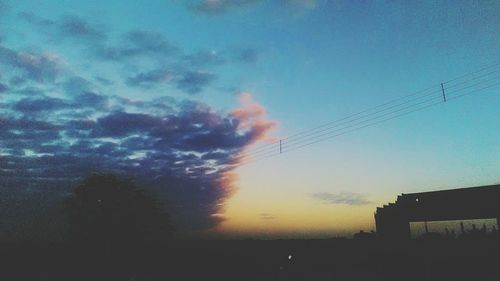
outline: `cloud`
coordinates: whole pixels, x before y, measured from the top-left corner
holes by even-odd
[[[276,128],[278,124],[276,121],[269,121],[267,118],[267,113],[264,107],[254,101],[252,95],[248,93],[241,93],[239,97],[242,106],[233,110],[230,114],[239,121],[238,126],[240,130],[244,130],[250,135],[253,142],[260,140],[268,140],[268,133]]]
[[[290,7],[290,8],[299,9],[311,9],[315,8],[317,4],[317,0],[282,0],[286,3],[284,4]]]
[[[189,94],[196,94],[202,91],[205,87],[209,85],[216,79],[216,75],[212,73],[206,72],[188,70],[186,71],[161,68],[145,72],[141,72],[133,76],[126,79],[126,84],[133,87],[151,88],[152,87],[164,84],[169,85],[173,85],[178,89]]]
[[[40,17],[33,13],[23,12],[18,15],[19,17],[28,23],[39,29],[43,33],[51,35],[55,35],[55,39],[64,40],[72,40],[92,42],[99,42],[107,39],[107,34],[103,25],[92,24],[80,17],[75,15],[65,15],[56,20],[47,19]],[[54,40],[54,37],[50,38]]]
[[[16,51],[0,45],[0,65],[8,66],[20,72],[22,79],[27,79],[39,82],[49,82],[54,80],[62,70],[62,64],[59,56],[55,54],[47,52],[38,53],[34,52],[28,52]]]
[[[0,0],[0,21],[4,15],[9,8],[9,7],[5,2]]]
[[[162,68],[163,69],[156,69],[149,71],[145,72],[141,72],[131,77],[127,78],[126,83],[127,85],[135,87],[142,87],[149,88],[159,84],[166,83],[171,83],[175,79],[176,73],[170,70]]]
[[[94,79],[98,82],[103,86],[110,86],[114,84],[114,82],[104,77],[100,76],[96,75],[98,76],[94,76]]]
[[[103,110],[107,109],[108,101],[108,97],[89,92],[85,92],[74,96],[70,99],[64,99],[46,96],[43,94],[36,94],[29,97],[19,99],[18,101],[12,103],[11,109],[24,115],[35,114],[52,114],[62,110],[71,109],[72,111],[71,115],[73,115],[80,110],[88,108],[94,110],[96,109]]]
[[[140,184],[154,190],[170,209],[178,228],[196,230],[211,228],[224,219],[223,213],[225,200],[234,193],[236,180],[235,169],[239,162],[236,155],[250,145],[263,138],[275,127],[276,123],[267,119],[264,108],[255,102],[249,94],[242,94],[242,106],[228,113],[217,112],[205,104],[191,100],[179,101],[169,98],[133,102],[124,98],[113,100],[122,104],[119,109],[111,112],[94,105],[103,102],[96,94],[81,94],[62,99],[44,96],[22,99],[10,105],[15,114],[0,117],[0,182],[5,186],[31,186],[30,190],[21,188],[10,193],[11,202],[34,196],[33,192],[55,181],[61,186],[66,186],[65,195],[78,179],[93,172],[111,172],[135,177]],[[92,118],[79,115],[80,110],[89,110]],[[53,196],[49,201],[65,197],[58,193],[46,195]],[[32,112],[43,112],[38,115]]]
[[[96,92],[97,90],[93,83],[81,77],[77,76],[73,76],[68,78],[62,83],[62,87],[65,92],[68,96],[74,96],[79,95]]]
[[[260,213],[259,216],[260,219],[263,220],[273,220],[277,219],[276,217],[269,213]]]
[[[324,192],[317,193],[311,194],[313,198],[322,202],[326,204],[336,204],[359,205],[365,205],[370,203],[370,201],[366,199],[366,195],[357,193],[347,192],[332,193]]]
[[[139,30],[135,30],[125,34],[125,38],[134,46],[139,50],[144,52],[159,53],[167,54],[172,52],[178,49],[173,45],[167,40],[166,40],[162,34],[154,32]]]
[[[0,93],[3,93],[7,91],[8,90],[8,86],[0,82]]]
[[[26,98],[22,99],[14,104],[13,108],[16,110],[27,114],[39,112],[53,111],[68,108],[72,105],[61,99],[49,97],[38,97],[36,98]]]
[[[258,59],[259,54],[256,49],[248,48],[243,48],[239,49],[236,49],[232,54],[233,60],[237,62],[246,63],[253,63],[257,61]]]
[[[145,133],[155,127],[160,125],[161,119],[147,114],[139,113],[114,112],[97,120],[97,123],[100,127],[95,129],[98,130],[97,134],[104,137],[115,136],[125,136],[129,135],[133,133]]]
[[[20,14],[19,12],[19,17],[28,23],[29,23],[40,28],[47,28],[56,25],[56,22],[52,20],[47,19],[40,17],[33,13],[27,12],[21,12]]]
[[[191,66],[197,67],[208,66],[216,66],[224,64],[226,60],[220,53],[214,50],[206,50],[204,51],[200,51],[196,53],[188,55],[183,56],[182,60],[183,59],[185,63]]]
[[[46,93],[45,92],[44,90],[39,88],[40,87],[27,86],[29,87],[24,87],[13,90],[14,89],[9,89],[9,93],[15,94],[19,96],[32,96],[30,97],[38,96],[42,96]]]
[[[36,28],[51,41],[69,41],[82,44],[91,54],[94,57],[101,60],[116,61],[126,61],[130,59],[142,56],[154,59],[163,59],[169,57],[177,52],[178,48],[167,40],[162,34],[155,32],[140,30],[134,30],[127,32],[121,36],[120,40],[111,44],[108,39],[108,34],[107,29],[104,25],[92,23],[81,17],[74,15],[64,15],[55,20],[43,18],[33,13],[25,12],[21,12],[19,17]]]
[[[77,95],[73,98],[74,102],[73,107],[78,108],[90,107],[95,109],[99,109],[102,110],[107,109],[108,105],[109,98],[106,96],[98,94],[91,92],[85,92],[78,95]]]
[[[199,0],[195,1],[188,2],[188,7],[192,10],[196,12],[207,14],[222,14],[227,12],[253,4],[261,1],[259,0]]]
[[[255,4],[267,1],[257,0],[193,0],[187,2],[186,6],[192,11],[197,13],[209,15],[220,15],[230,13],[246,7],[251,7]],[[316,8],[317,4],[317,0],[280,0],[276,1],[272,1],[266,2],[275,4],[274,2],[278,3],[277,8],[285,11],[295,16],[303,13],[306,11]]]
[[[68,37],[79,38],[93,41],[106,39],[106,35],[102,26],[92,25],[83,19],[77,16],[73,15],[64,16],[57,22],[60,34],[63,37]]]
[[[79,179],[93,172],[110,172],[135,177],[140,184],[155,191],[161,200],[168,206],[179,228],[200,230],[212,227],[224,219],[224,201],[234,193],[237,179],[235,171],[241,160],[238,156],[256,141],[268,139],[271,131],[277,126],[276,122],[268,119],[265,108],[254,101],[249,93],[240,95],[240,106],[228,112],[221,112],[203,103],[191,100],[177,100],[167,96],[148,99],[129,99],[118,93],[108,93],[116,87],[105,87],[117,82],[92,73],[88,75],[78,73],[79,67],[73,69],[58,55],[40,50],[24,51],[5,45],[0,40],[0,68],[6,70],[1,79],[0,92],[8,94],[1,104],[0,131],[0,199],[9,202],[4,213],[9,213],[10,221],[24,226],[26,217],[43,206],[54,206],[68,194]],[[106,61],[116,67],[123,67],[129,92],[138,87],[142,90],[165,85],[191,95],[198,93],[215,83],[218,78],[213,69],[223,64],[255,61],[257,53],[250,49],[233,49],[217,52],[207,49],[188,54],[184,53],[161,34],[142,30],[135,30],[125,33],[115,41],[109,38],[104,26],[95,24],[77,16],[67,15],[54,20],[39,17],[34,14],[24,13],[19,16],[45,34],[50,41],[80,44],[95,62]],[[12,235],[23,233],[21,225]],[[23,202],[38,202],[27,207]],[[243,0],[236,5],[246,5]]]
[[[167,40],[162,34],[154,32],[139,30],[135,30],[126,33],[122,36],[122,40],[120,44],[113,45],[109,46],[105,45],[98,45],[94,46],[94,54],[100,59],[115,61],[125,61],[135,57],[144,56],[156,59],[162,59],[169,58],[175,54],[178,50],[176,46]]]
[[[191,94],[195,94],[201,92],[204,87],[209,85],[214,81],[216,77],[214,74],[205,72],[195,71],[188,71],[181,76],[176,83],[177,88],[187,93]]]
[[[34,26],[52,41],[69,41],[80,44],[87,55],[97,63],[106,62],[124,69],[125,85],[147,89],[152,89],[158,86],[167,85],[191,95],[202,92],[205,88],[216,82],[218,75],[214,72],[216,67],[229,63],[254,63],[258,58],[258,52],[250,47],[240,48],[232,48],[220,51],[211,49],[202,49],[192,53],[185,52],[169,40],[161,33],[137,29],[124,33],[115,40],[109,38],[105,27],[88,21],[75,15],[65,15],[55,20],[43,18],[33,13],[24,12],[19,15],[24,21]],[[15,63],[22,60],[22,54],[9,49],[5,48],[0,53],[0,64],[2,60],[20,69],[24,69],[24,75],[28,75],[31,80],[36,79],[40,81],[54,80],[61,71],[61,64],[56,55],[49,56],[44,53],[40,54],[28,54],[40,58],[40,69],[23,63]],[[76,75],[67,79],[63,86],[66,92],[79,92],[83,91],[96,92],[92,83]],[[219,9],[232,9],[230,7],[243,6],[255,1],[241,1],[224,1],[215,3],[202,1],[196,5],[210,7],[214,5]],[[114,82],[99,76],[94,76],[94,81],[106,87]],[[18,75],[17,84],[25,83],[26,77]]]

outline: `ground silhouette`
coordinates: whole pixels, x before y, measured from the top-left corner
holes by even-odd
[[[371,280],[440,281],[447,280],[460,281],[473,280],[496,281],[500,275],[500,234],[497,227],[464,229],[459,233],[447,231],[443,234],[429,232],[416,239],[398,240],[384,239],[374,232],[360,232],[351,239],[342,238],[309,240],[205,240],[172,239],[168,218],[153,198],[131,180],[112,175],[101,174],[88,177],[81,182],[67,201],[65,207],[69,220],[69,240],[56,242],[38,241],[0,242],[0,280],[26,280],[49,281],[63,280],[128,281],[202,280],[235,281],[276,281]]]

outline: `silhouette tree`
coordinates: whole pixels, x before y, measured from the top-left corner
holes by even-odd
[[[154,260],[155,250],[164,251],[166,243],[171,237],[172,231],[167,213],[163,211],[157,201],[144,190],[137,187],[131,179],[125,179],[109,174],[95,174],[84,179],[75,189],[71,197],[65,202],[65,206],[69,221],[69,231],[70,239],[75,247],[76,260],[74,261],[75,271],[81,280],[130,280],[139,274],[144,274],[147,270],[148,265]]]
[[[169,217],[152,197],[142,189],[138,188],[131,179],[125,179],[109,174],[94,174],[81,182],[75,189],[73,194],[65,203],[69,219],[69,233],[72,240],[84,244],[92,244],[100,247],[104,246],[109,249],[121,248],[125,246],[129,248],[134,245],[140,246],[149,243],[158,243],[170,238],[172,231],[169,222]]]

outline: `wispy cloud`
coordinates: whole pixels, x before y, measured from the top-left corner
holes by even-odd
[[[0,20],[2,20],[3,16],[6,14],[9,9],[9,7],[6,3],[5,1],[1,0],[0,1]],[[0,36],[0,40],[1,42],[1,38]],[[1,32],[0,35],[1,37]]]
[[[276,217],[269,213],[260,213],[259,216],[260,219],[263,220],[273,220],[277,219]]]
[[[79,40],[97,42],[107,40],[107,35],[106,29],[103,25],[93,24],[76,15],[65,15],[56,20],[47,19],[40,17],[33,13],[21,12],[19,17],[39,30],[40,32],[53,35],[50,39],[63,40]]]
[[[108,28],[101,24],[97,24],[75,15],[64,15],[55,20],[44,18],[32,13],[24,12],[19,14],[20,18],[44,35],[50,41],[69,42],[81,47],[83,52],[97,64],[106,63],[122,69],[120,75],[127,86],[134,87],[139,87],[145,90],[154,89],[159,86],[170,86],[180,91],[191,95],[199,93],[218,81],[217,67],[230,63],[252,63],[258,60],[258,51],[248,46],[241,48],[231,47],[224,50],[202,49],[192,52],[187,52],[160,33],[146,30],[136,29],[124,33],[115,38],[110,38]],[[22,82],[27,78],[41,82],[49,78],[53,80],[58,73],[60,61],[55,61],[56,56],[48,57],[45,53],[37,54],[23,54],[4,47],[0,49],[0,62],[16,65],[20,70],[24,70],[24,77],[20,76],[18,81]],[[236,2],[230,1],[219,4],[213,4],[220,8],[224,6],[245,5],[246,1]],[[111,85],[114,81],[95,78],[100,85]],[[81,81],[73,81],[70,83],[83,85]]]
[[[330,193],[328,192],[321,192],[319,193],[315,193],[310,195],[315,199],[320,201],[326,204],[337,204],[358,205],[365,205],[370,203],[366,195],[357,193],[349,192]]]
[[[278,0],[274,1],[252,0],[195,0],[186,2],[186,6],[191,10],[197,13],[209,15],[222,15],[242,9],[254,7],[258,3],[267,3],[278,4],[279,9],[284,9],[293,14],[296,15],[309,10],[316,8],[317,2],[316,0]]]
[[[21,79],[33,80],[39,82],[49,82],[54,80],[58,74],[60,74],[63,68],[60,56],[56,54],[48,52],[29,52],[19,51],[0,45],[0,65],[8,66],[11,71],[20,75]]]
[[[187,3],[187,6],[194,11],[201,13],[210,14],[222,14],[240,8],[254,4],[262,0],[197,0]]]
[[[144,57],[142,58],[162,59],[174,57],[179,48],[176,46],[159,33],[141,30],[134,30],[124,34],[122,37],[120,42],[113,44],[103,44],[92,46],[94,54],[97,58],[112,61],[127,61],[133,58]]]

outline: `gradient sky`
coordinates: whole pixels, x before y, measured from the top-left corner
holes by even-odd
[[[308,129],[496,63],[500,62],[500,4],[496,1],[415,1],[237,0],[65,1],[0,1],[0,187],[10,225],[3,236],[32,231],[23,221],[52,222],[41,214],[51,214],[50,206],[68,194],[75,179],[96,171],[108,171],[132,175],[159,194],[171,209],[180,230],[226,237],[324,237],[349,234],[360,229],[372,230],[375,207],[391,201],[400,193],[500,183],[500,98],[498,85],[475,96],[470,96],[272,158],[241,166],[235,155],[252,147]]]

